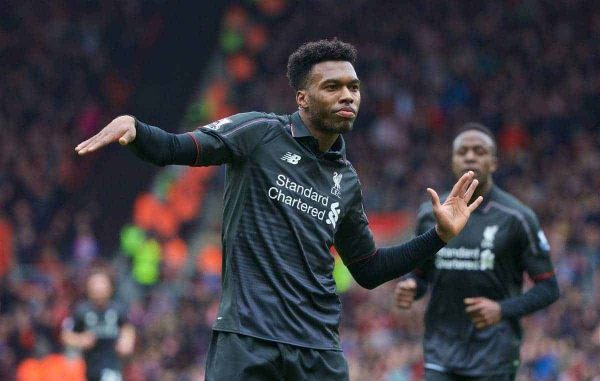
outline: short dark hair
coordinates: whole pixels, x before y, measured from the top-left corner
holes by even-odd
[[[497,153],[497,146],[495,137],[492,131],[486,126],[480,123],[474,122],[468,122],[463,125],[459,128],[454,136],[454,142],[458,136],[467,131],[475,130],[480,132],[484,134],[490,138],[493,144],[492,145],[493,154],[496,155]]]
[[[474,122],[468,122],[461,126],[457,131],[455,135],[455,139],[457,137],[465,131],[474,130],[480,131],[489,137],[495,142],[495,138],[493,132],[486,126],[480,123]]]
[[[319,63],[327,61],[346,61],[354,64],[357,54],[354,45],[335,39],[329,40],[322,40],[304,43],[293,53],[289,57],[287,67],[287,75],[290,85],[296,90],[303,88],[307,85],[308,76],[313,66]]]

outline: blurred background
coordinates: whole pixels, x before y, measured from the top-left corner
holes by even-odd
[[[446,190],[453,180],[449,166],[452,135],[461,122],[481,121],[497,134],[500,164],[495,181],[535,210],[549,239],[562,294],[557,304],[523,320],[525,334],[519,380],[600,380],[600,21],[600,2],[589,0],[422,1],[328,0],[265,0],[209,1],[123,0],[51,2],[4,0],[0,8],[0,380],[77,380],[59,369],[77,360],[60,345],[61,322],[83,296],[85,276],[98,267],[109,270],[118,283],[117,297],[129,306],[129,318],[138,331],[135,354],[124,365],[125,380],[200,380],[220,293],[220,228],[224,172],[222,168],[151,167],[117,145],[81,159],[74,154],[74,145],[95,133],[117,115],[127,113],[172,132],[182,132],[238,112],[254,110],[289,114],[295,110],[294,94],[285,76],[287,58],[302,42],[336,36],[357,46],[359,54],[356,70],[363,83],[363,104],[353,132],[347,135],[350,157],[362,179],[366,208],[379,245],[405,241],[412,233],[418,205],[426,200],[425,187]],[[395,310],[392,301],[393,281],[371,292],[358,288],[340,265],[335,274],[343,307],[341,337],[353,380],[416,381],[423,375],[421,346],[424,300],[407,313]]]

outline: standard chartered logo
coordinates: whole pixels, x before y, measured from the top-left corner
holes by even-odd
[[[324,195],[315,190],[312,186],[309,187],[298,183],[292,180],[284,174],[279,174],[275,181],[275,186],[270,187],[267,192],[268,197],[273,200],[276,200],[297,210],[321,221],[324,221],[335,228],[341,212],[340,203],[336,202],[329,205],[329,196]],[[329,210],[325,209],[329,206]]]
[[[493,270],[494,268],[495,255],[490,249],[481,250],[478,248],[471,249],[463,247],[458,248],[444,248],[437,253],[435,263],[436,269],[453,270],[465,270],[480,271]]]
[[[335,229],[336,224],[338,220],[340,211],[338,202],[336,202],[331,205],[331,209],[328,214],[328,218],[325,223],[332,225]]]

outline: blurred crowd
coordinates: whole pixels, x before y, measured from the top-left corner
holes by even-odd
[[[325,1],[292,2],[269,0],[231,6],[223,48],[235,45],[235,31],[250,40],[239,44],[232,65],[237,73],[220,94],[224,110],[291,112],[295,109],[293,94],[284,75],[287,56],[303,41],[336,36],[358,46],[357,72],[362,82],[363,103],[354,131],[347,136],[349,156],[362,179],[367,213],[406,210],[412,213],[425,198],[425,186],[441,190],[453,182],[449,165],[452,135],[464,121],[481,121],[495,132],[499,147],[499,168],[494,180],[535,210],[549,240],[562,294],[557,304],[523,320],[525,337],[518,380],[600,380],[600,176],[600,14],[599,4],[585,0],[429,1],[394,2],[357,0],[344,3]],[[0,28],[0,59],[4,73],[0,91],[0,379],[11,380],[20,361],[63,351],[58,338],[61,322],[81,295],[84,274],[100,262],[114,271],[116,277],[137,290],[130,302],[130,319],[138,330],[138,348],[125,367],[126,380],[196,380],[203,375],[204,358],[218,306],[218,277],[195,270],[188,278],[167,274],[154,286],[137,288],[100,249],[93,230],[94,201],[82,193],[89,161],[77,161],[71,151],[76,142],[95,131],[127,102],[136,61],[114,53],[115,49],[131,58],[144,43],[144,23],[149,23],[151,12],[133,0],[108,7],[104,2],[87,2],[67,8],[50,4],[30,8],[24,1],[3,6]],[[417,381],[422,374],[421,341],[424,301],[408,312],[399,312],[392,306],[392,283],[368,292],[355,286],[340,295],[343,305],[341,336],[353,380]]]

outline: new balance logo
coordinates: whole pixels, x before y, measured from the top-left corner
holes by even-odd
[[[288,162],[288,163],[296,165],[301,160],[301,156],[294,154],[290,152],[286,152],[281,158],[281,160]]]

